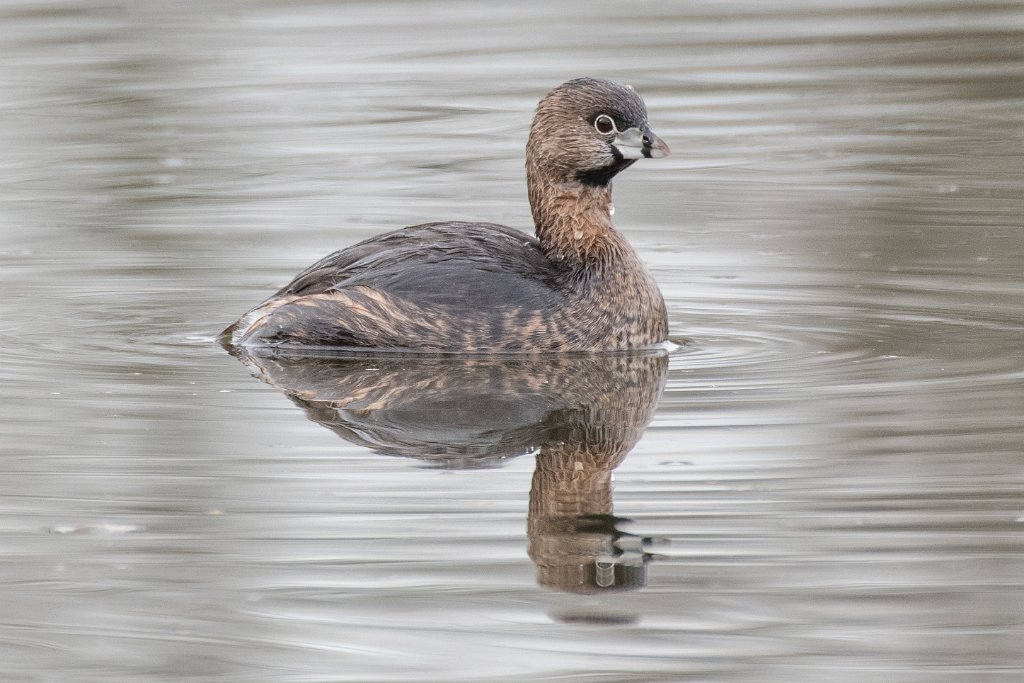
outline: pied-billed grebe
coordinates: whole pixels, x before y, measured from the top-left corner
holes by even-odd
[[[412,226],[375,237],[324,258],[224,331],[221,340],[246,347],[324,347],[447,352],[603,351],[652,347],[667,340],[667,318],[663,297],[634,250],[612,224],[611,180],[641,157],[664,157],[670,148],[650,130],[643,100],[630,88],[603,80],[582,77],[557,86],[538,103],[526,149],[527,184],[537,239],[511,228],[490,223],[442,222]]]

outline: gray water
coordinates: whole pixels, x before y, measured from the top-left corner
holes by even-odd
[[[0,681],[1020,681],[1024,676],[1024,9],[1020,2],[729,2],[422,3],[9,1],[0,6],[0,377]],[[212,341],[222,327],[322,254],[389,229],[434,219],[490,220],[530,228],[521,153],[533,104],[552,85],[583,74],[631,82],[647,101],[654,130],[672,146],[673,157],[638,163],[616,181],[616,221],[650,266],[667,299],[677,351],[637,358],[453,361],[234,359]]]

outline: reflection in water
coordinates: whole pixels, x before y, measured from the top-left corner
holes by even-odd
[[[252,355],[237,352],[257,377],[279,388],[314,420],[347,440],[384,454],[418,458],[435,466],[454,468],[486,467],[525,453],[537,453],[528,516],[529,554],[538,567],[540,585],[573,593],[636,589],[646,584],[646,564],[651,558],[642,540],[618,529],[624,519],[613,517],[612,472],[642,436],[663,390],[668,362],[666,353],[535,356],[443,357],[405,356],[329,356]]]

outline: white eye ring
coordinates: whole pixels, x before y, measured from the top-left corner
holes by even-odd
[[[613,132],[618,132],[613,119],[609,116],[605,114],[600,114],[594,121],[594,126],[597,131],[602,134],[609,134]]]

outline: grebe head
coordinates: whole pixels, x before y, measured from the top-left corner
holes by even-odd
[[[657,158],[669,155],[669,146],[650,129],[645,104],[632,88],[601,79],[581,78],[563,83],[547,94],[538,104],[527,145],[527,172],[537,180],[541,176],[553,183],[573,182],[588,186],[601,187],[608,185],[614,176],[641,158]]]

